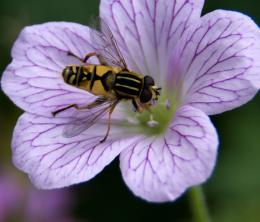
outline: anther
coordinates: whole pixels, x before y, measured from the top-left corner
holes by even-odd
[[[150,115],[150,119],[147,123],[148,126],[153,127],[157,126],[159,123],[160,122],[158,122],[153,119],[153,115],[151,113]]]

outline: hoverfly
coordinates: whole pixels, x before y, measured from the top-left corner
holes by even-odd
[[[76,136],[90,127],[98,121],[103,116],[108,113],[108,120],[107,131],[104,137],[100,142],[104,142],[108,137],[111,125],[111,115],[118,103],[123,100],[131,100],[135,110],[140,113],[145,110],[149,110],[155,100],[158,100],[160,93],[160,88],[156,86],[153,78],[149,76],[145,76],[139,73],[129,70],[110,29],[106,23],[100,18],[100,31],[92,30],[90,34],[92,42],[95,47],[95,51],[87,54],[85,58],[81,58],[68,51],[68,55],[76,58],[84,64],[82,65],[70,65],[65,67],[61,73],[65,83],[89,92],[99,97],[93,102],[81,107],[76,104],[72,104],[56,111],[52,112],[53,116],[61,112],[73,107],[78,110],[87,110],[87,115],[84,120],[72,124],[64,130],[64,137],[72,137]],[[99,65],[87,64],[88,59],[93,56],[96,56],[100,64]]]

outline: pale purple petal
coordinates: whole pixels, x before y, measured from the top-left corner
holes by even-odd
[[[169,56],[175,46],[177,41],[190,24],[200,18],[200,14],[205,0],[163,0],[159,1],[153,0],[131,1],[117,0],[101,0],[100,9],[100,16],[107,22],[111,29],[127,62],[127,64],[130,68],[143,74],[144,75],[151,75],[158,81],[162,80],[166,74],[169,60]]]
[[[58,117],[54,118],[49,118],[27,113],[24,113],[19,119],[14,131],[12,144],[14,164],[19,168],[29,174],[30,178],[36,186],[40,188],[49,189],[67,186],[89,180],[97,174],[119,154],[121,150],[128,146],[127,140],[122,140],[118,139],[127,136],[122,129],[118,128],[113,124],[108,139],[103,143],[99,143],[104,136],[107,128],[107,124],[99,124],[97,123],[86,131],[77,136],[70,138],[63,137],[63,132],[64,128],[68,122],[69,118]]]
[[[132,139],[132,147],[123,151],[120,155],[120,164],[124,180],[134,194],[149,201],[160,202],[173,200],[179,197],[188,187],[199,184],[205,181],[211,174],[215,164],[217,152],[218,140],[216,131],[209,118],[201,111],[190,106],[183,106],[177,110],[177,112],[165,135],[158,137],[145,138],[141,136],[137,139]]]
[[[240,13],[220,10],[204,15],[201,21],[188,30],[179,42],[179,48],[173,53],[174,65],[171,67],[173,76],[169,77],[174,80],[173,89],[179,90],[179,100],[184,104],[188,104],[200,109],[209,114],[217,114],[237,107],[249,101],[256,93],[260,86],[260,62],[259,58],[260,54],[260,31],[256,24],[248,17]]]
[[[3,90],[12,100],[16,104],[26,111],[41,115],[50,116],[51,112],[70,104],[77,102],[77,104],[87,104],[93,95],[65,84],[62,78],[61,73],[65,66],[72,64],[79,64],[79,61],[73,57],[67,55],[68,50],[69,51],[83,58],[85,55],[93,50],[90,43],[89,28],[78,24],[65,22],[52,22],[39,25],[30,26],[23,29],[12,49],[12,62],[5,70],[1,83]],[[95,62],[96,60],[91,59],[90,62]]]

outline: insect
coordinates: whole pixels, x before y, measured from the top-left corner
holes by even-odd
[[[94,124],[106,114],[108,113],[107,131],[104,137],[100,142],[104,142],[108,137],[111,126],[111,116],[115,108],[120,101],[125,100],[132,101],[135,110],[140,113],[145,110],[149,110],[155,100],[158,100],[161,88],[156,86],[153,78],[149,76],[145,76],[139,73],[129,70],[116,42],[111,30],[103,20],[100,20],[100,31],[91,31],[90,35],[92,42],[95,46],[95,51],[87,54],[85,58],[81,58],[69,51],[68,55],[76,58],[82,62],[82,65],[70,65],[65,67],[62,72],[62,76],[65,82],[70,85],[87,91],[99,97],[93,102],[84,106],[80,106],[75,103],[55,111],[51,113],[55,116],[59,113],[73,107],[78,110],[87,110],[87,114],[82,121],[76,121],[64,130],[64,137],[72,137],[76,136],[90,127]],[[88,64],[87,60],[93,56],[97,57],[100,65]]]

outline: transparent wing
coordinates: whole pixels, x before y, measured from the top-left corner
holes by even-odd
[[[101,55],[104,60],[108,65],[122,67],[123,69],[127,69],[127,66],[125,61],[114,37],[112,32],[107,24],[100,18],[98,18],[96,23],[99,25],[97,27],[99,31],[92,29],[90,34],[92,43],[93,43],[95,51],[100,55]]]
[[[97,105],[83,110],[76,110],[70,122],[65,127],[63,131],[63,136],[66,138],[70,138],[78,135],[89,128],[93,125],[101,120],[110,110],[113,107],[120,101],[116,99],[114,100],[104,100]],[[106,122],[104,121],[104,123],[108,123]]]

